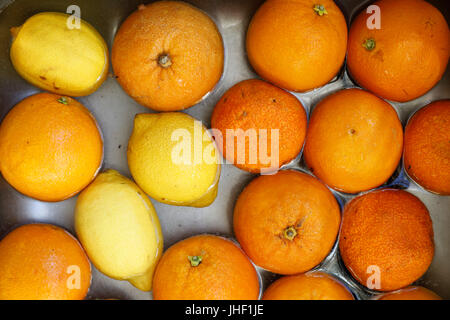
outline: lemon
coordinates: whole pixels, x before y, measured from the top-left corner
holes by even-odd
[[[128,162],[131,173],[137,184],[150,196],[158,201],[173,205],[201,207],[210,205],[216,197],[220,172],[220,163],[215,144],[207,130],[199,121],[186,114],[177,112],[169,113],[147,114],[138,114],[135,119],[133,132],[128,145]]]
[[[77,200],[75,212],[75,228],[78,237],[90,259],[98,270],[112,278],[120,280],[127,280],[140,289],[146,291],[151,290],[154,269],[162,253],[163,247],[163,239],[158,218],[153,206],[142,190],[134,183],[113,170],[107,170],[106,172],[99,174],[92,184],[83,191]]]
[[[88,95],[95,91],[106,78],[108,71],[108,48],[100,34],[88,23],[80,19],[79,24],[75,23],[75,18],[63,13],[51,12],[44,12],[31,16],[22,26],[11,28],[13,39],[10,52],[11,60],[16,71],[26,80],[42,89],[59,94],[71,96],[83,96]]]

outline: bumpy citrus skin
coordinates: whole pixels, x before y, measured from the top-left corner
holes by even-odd
[[[156,269],[154,280],[153,296],[155,300],[258,300],[260,287],[258,277],[255,269],[250,261],[245,255],[233,242],[220,237],[209,235],[199,235],[181,241],[170,247],[164,254]],[[197,256],[202,258],[200,264],[193,266],[188,258]]]
[[[345,19],[342,13],[332,0],[300,0],[290,1],[268,0],[262,4],[251,20],[247,33],[246,47],[249,60],[256,72],[263,78],[283,88],[293,91],[307,91],[324,85],[334,78],[344,62],[347,42],[347,27]],[[321,15],[314,9],[319,3],[325,8],[326,14]]]
[[[204,207],[210,205],[216,198],[220,173],[220,167],[218,155],[214,142],[204,126],[199,121],[186,114],[178,112],[171,113],[141,114],[136,115],[132,136],[129,141],[127,154],[129,167],[132,175],[137,184],[149,195],[156,200],[168,204],[184,206]]]
[[[354,300],[353,296],[347,288],[331,276],[323,272],[310,272],[303,274],[283,277],[277,280],[266,289],[262,298],[264,300]]]
[[[291,94],[264,81],[254,79],[242,81],[231,88],[225,93],[214,108],[211,123],[212,128],[219,130],[223,137],[223,143],[218,143],[219,150],[224,154],[226,159],[241,169],[253,172],[258,172],[262,169],[274,170],[294,159],[301,151],[306,133],[307,120],[305,111],[300,101]],[[245,157],[240,162],[238,143],[238,138],[231,141],[227,140],[227,133],[230,129],[235,131],[241,129],[244,133],[251,129],[257,134],[256,147],[252,147],[247,139],[245,146]],[[269,161],[260,158],[260,152],[266,154],[259,149],[261,137],[260,130],[267,132],[267,155],[270,160],[272,155],[276,156],[276,151],[272,150],[272,130],[278,130],[278,145],[274,144],[278,154],[278,163],[274,165]],[[233,152],[227,152],[227,143],[234,144]],[[256,155],[256,161],[251,161],[250,153]]]
[[[404,167],[410,177],[427,190],[436,193],[444,195],[450,195],[450,100],[443,100],[434,102],[424,107],[415,113],[409,121],[405,129],[404,160]]]
[[[340,220],[340,210],[337,202],[332,193],[317,179],[307,174],[291,170],[285,170],[273,175],[262,175],[250,182],[239,196],[234,211],[234,231],[237,239],[243,249],[255,264],[274,273],[285,274],[295,274],[307,271],[317,265],[328,255],[334,244],[339,230]],[[288,238],[286,232],[292,232]]]
[[[423,275],[431,263],[434,253],[433,231],[431,218],[426,207],[417,197],[403,190],[387,189],[382,189],[365,194],[354,199],[345,206],[339,244],[340,253],[344,263],[353,277],[363,285],[367,285],[367,280],[373,273],[373,269],[367,269],[371,266],[378,266],[380,273],[380,288],[374,288],[375,290],[388,291],[399,289],[411,284]]]
[[[151,290],[153,273],[157,263],[162,254],[163,248],[163,240],[159,220],[152,204],[141,189],[137,185],[114,170],[107,170],[99,175],[78,197],[75,210],[75,228],[78,236],[89,257],[97,268],[102,272],[115,279],[130,281],[133,285],[142,290],[147,291]]]
[[[394,172],[401,159],[403,144],[403,129],[395,109],[386,102],[368,92],[358,89],[344,89],[325,98],[314,109],[310,119],[304,151],[304,158],[311,171],[321,180],[334,189],[350,193],[354,193],[371,189],[385,183]]]
[[[91,269],[89,261],[83,249],[76,239],[63,229],[52,225],[42,224],[30,224],[19,227],[8,234],[0,242],[0,300],[81,300],[85,298],[91,282]]]
[[[216,86],[222,74],[224,62],[224,50],[221,36],[215,24],[205,13],[185,2],[173,1],[159,1],[146,5],[142,5],[124,21],[116,35],[112,50],[112,64],[118,81],[126,92],[139,103],[154,110],[163,111],[178,111],[192,106]]]
[[[383,0],[372,3],[380,8],[381,29],[369,29],[366,22],[373,13],[366,13],[365,9],[357,16],[350,28],[347,61],[348,67],[351,75],[361,86],[386,99],[402,102],[408,101],[423,95],[433,87],[441,78],[445,72],[450,54],[450,32],[446,21],[442,14],[428,2],[421,0]],[[371,50],[366,49],[369,40]]]
[[[108,73],[109,57],[107,45],[100,34],[88,23],[80,19],[80,28],[69,29],[67,25],[70,20],[70,15],[54,12],[44,12],[34,15],[26,20],[22,26],[11,29],[13,37],[10,53],[11,60],[17,72],[26,80],[42,89],[59,94],[73,96],[84,96],[93,93],[103,83]]]
[[[385,294],[378,298],[378,300],[442,300],[442,298],[430,290],[423,287],[417,286],[412,286],[393,292]]]
[[[79,192],[94,179],[101,165],[103,157],[103,140],[95,119],[89,111],[82,104],[71,98],[49,93],[41,93],[26,98],[16,105],[6,116],[0,126],[0,170],[4,178],[15,188],[20,192],[33,198],[44,201],[60,201],[68,198]]]

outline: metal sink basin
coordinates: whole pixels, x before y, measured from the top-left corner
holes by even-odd
[[[144,1],[134,0],[15,0],[0,0],[0,121],[16,103],[24,98],[40,91],[20,77],[13,68],[9,58],[10,35],[9,28],[20,25],[29,17],[38,12],[51,11],[66,12],[68,5],[77,4],[81,9],[81,18],[92,24],[102,35],[110,48],[116,31],[123,20]],[[242,80],[257,77],[247,60],[245,49],[245,34],[251,17],[262,2],[258,0],[193,0],[188,1],[208,13],[215,21],[222,35],[225,46],[225,68],[223,77],[213,92],[195,106],[185,112],[203,121],[206,126],[210,126],[210,118],[215,104],[224,92],[234,84]],[[242,189],[255,176],[230,165],[224,165],[221,174],[218,197],[211,206],[204,208],[177,207],[163,204],[152,200],[161,222],[166,247],[189,236],[204,233],[210,233],[233,237],[232,216],[235,202]],[[152,112],[148,109],[139,105],[125,93],[114,78],[110,76],[95,94],[77,99],[95,114],[103,133],[105,141],[105,156],[102,169],[113,168],[130,177],[127,164],[126,149],[131,132],[135,114]],[[400,166],[389,185],[401,187],[419,197],[429,209],[433,221],[436,249],[434,260],[429,270],[418,283],[434,291],[446,299],[450,299],[450,197],[440,196],[425,191],[408,178]],[[34,222],[44,222],[62,226],[73,233],[73,214],[76,197],[57,203],[46,203],[31,199],[18,193],[0,176],[0,238],[19,225]],[[152,299],[151,292],[140,291],[127,282],[110,279],[93,268],[93,279],[88,298]],[[392,103],[404,125],[411,114],[416,110],[432,101],[450,98],[450,73],[448,69],[446,74],[436,87],[420,98],[407,103]],[[363,288],[354,281],[340,262],[336,245],[329,257],[318,267],[337,276],[351,289],[357,298],[368,299],[373,293]],[[329,94],[342,88],[355,86],[344,68],[335,80],[321,88],[304,94],[295,94],[302,102],[309,112],[316,103]],[[356,13],[370,1],[350,0],[337,0],[349,22]],[[436,0],[431,2],[450,20],[450,2]],[[307,171],[300,156],[286,167]],[[265,286],[278,276],[259,269]],[[354,196],[334,193],[344,203]]]

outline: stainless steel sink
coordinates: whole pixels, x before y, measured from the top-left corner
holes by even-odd
[[[40,90],[25,81],[15,72],[9,58],[10,35],[9,28],[20,25],[33,14],[44,11],[66,12],[68,6],[76,3],[81,9],[81,18],[92,24],[104,37],[110,49],[118,26],[143,1],[131,0],[15,0],[0,0],[0,121],[17,102]],[[225,68],[223,77],[213,92],[197,105],[185,112],[203,121],[206,126],[210,126],[210,117],[215,104],[223,93],[234,84],[242,80],[257,77],[247,61],[245,49],[245,35],[250,18],[262,2],[261,0],[193,0],[188,1],[207,12],[215,21],[219,28],[225,44]],[[234,204],[239,193],[254,176],[229,165],[224,165],[221,174],[218,197],[212,205],[206,208],[175,207],[152,201],[158,213],[162,226],[166,247],[189,236],[204,233],[211,233],[232,237],[232,217]],[[117,170],[130,177],[126,157],[126,148],[131,132],[135,114],[151,112],[146,108],[139,105],[126,95],[112,75],[93,95],[77,99],[93,112],[101,127],[105,138],[105,157],[102,169],[112,168]],[[427,206],[431,214],[435,233],[436,253],[430,269],[418,282],[445,298],[450,299],[450,197],[434,195],[421,189],[404,174],[401,166],[388,184],[405,189],[419,197]],[[62,226],[73,233],[73,214],[76,197],[57,203],[47,203],[34,200],[20,194],[0,177],[0,238],[19,225],[34,222],[44,222]],[[127,282],[110,279],[94,269],[92,285],[87,298],[151,299],[151,293],[139,291]],[[449,69],[436,87],[420,98],[407,103],[392,103],[404,125],[414,111],[432,101],[450,98],[450,73]],[[369,299],[373,293],[363,288],[354,281],[340,262],[336,246],[329,256],[318,268],[334,274],[347,284],[358,299]],[[342,88],[355,86],[344,68],[339,76],[326,86],[305,94],[295,94],[309,111],[324,97]],[[349,22],[355,13],[371,1],[339,0],[339,4]],[[449,1],[430,1],[450,20],[450,5]],[[307,171],[300,156],[287,166]],[[278,276],[259,269],[266,285]],[[335,193],[342,204],[355,196]]]

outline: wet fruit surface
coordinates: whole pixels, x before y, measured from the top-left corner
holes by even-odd
[[[441,78],[445,72],[450,54],[450,32],[446,20],[440,12],[428,2],[421,0],[382,0],[372,3],[379,7],[381,25],[377,28],[367,28],[367,22],[372,14],[363,12],[358,15],[350,27],[347,62],[349,71],[359,85],[386,99],[403,102],[415,99],[429,91]]]
[[[92,181],[100,168],[103,157],[103,140],[95,119],[85,107],[74,99],[54,94],[41,93],[26,98],[16,105],[3,120],[0,126],[0,170],[3,176],[12,186],[25,195],[44,201],[59,201],[67,199],[80,191]]]
[[[76,233],[93,264],[102,272],[115,279],[127,280],[141,290],[150,291],[154,270],[163,250],[163,240],[158,217],[150,201],[145,197],[144,193],[137,185],[114,170],[107,170],[99,175],[78,197],[74,215]]]
[[[200,122],[188,115],[178,112],[170,113],[148,114],[140,114],[136,116],[132,135],[129,140],[127,153],[128,163],[132,176],[140,187],[151,197],[161,202],[176,205],[182,205],[198,207],[202,207],[210,205],[216,197],[220,173],[220,165],[216,148],[211,136],[206,132],[206,128]]]
[[[172,300],[177,299],[186,300],[251,300],[258,299],[260,287],[257,274],[252,264],[241,250],[233,242],[220,237],[209,235],[199,235],[178,242],[166,251],[157,267],[154,279],[154,286],[153,295],[156,300]]]
[[[42,89],[59,94],[73,96],[83,96],[88,95],[96,91],[106,78],[109,67],[109,55],[107,46],[101,35],[88,23],[80,19],[78,27],[73,25],[71,30],[67,27],[72,17],[66,14],[55,12],[43,12],[30,17],[21,27],[13,27],[11,31],[13,38],[10,53],[11,60],[17,72],[26,80]]]
[[[180,110],[193,106],[216,85],[222,74],[224,62],[224,51],[221,36],[215,24],[205,13],[185,2],[169,1],[158,1],[147,5],[142,5],[124,21],[115,37],[112,52],[112,63],[117,80],[126,92],[139,103],[152,109],[160,111],[173,111]]]
[[[434,254],[434,246],[432,222],[428,211],[424,204],[415,196],[403,190],[387,189],[381,189],[357,197],[347,204],[344,210],[339,245],[340,253],[344,263],[348,270],[358,282],[366,286],[370,286],[374,289],[384,291],[396,290],[411,284],[423,275],[430,265]]]
[[[321,272],[307,272],[309,273],[297,275],[282,277],[271,284],[264,293],[263,300],[352,300],[354,299],[352,295],[345,286],[328,274]]]
[[[404,163],[405,169],[409,176],[426,189],[439,194],[450,195],[450,100],[443,100],[434,102],[417,111],[409,121],[405,130]]]
[[[386,102],[366,91],[358,89],[345,89],[326,97],[314,108],[310,119],[304,151],[304,159],[311,171],[320,179],[334,189],[349,193],[354,193],[371,189],[381,185],[391,177],[398,165],[402,154],[403,138],[403,129],[395,109]]]
[[[0,284],[0,300],[81,300],[85,298],[91,282],[91,269],[89,261],[81,246],[76,239],[62,228],[46,224],[28,224],[15,229],[0,241]]]
[[[437,295],[433,292],[423,287],[417,286],[412,286],[394,292],[385,294],[378,299],[381,300],[442,300],[442,298]]]
[[[252,66],[261,77],[283,88],[294,91],[304,92],[324,85],[334,78],[343,64],[346,52],[347,38],[347,28],[344,16],[333,0],[322,0],[319,5],[316,0],[306,0],[304,1],[265,1],[253,16],[247,32],[246,41],[246,47],[249,60]]]
[[[331,192],[317,179],[304,173],[292,170],[280,171],[276,175],[260,176],[250,182],[239,196],[234,209],[234,217],[233,222],[235,235],[244,250],[256,265],[273,272],[281,274],[294,274],[308,271],[320,263],[329,253],[336,239],[340,222],[340,211],[336,200]]]
[[[212,128],[219,131],[222,136],[222,143],[216,138],[219,149],[227,160],[241,169],[252,172],[259,172],[263,169],[270,170],[275,170],[294,159],[301,151],[305,137],[307,124],[306,113],[300,101],[293,95],[266,82],[254,79],[240,82],[228,90],[222,97],[214,109],[211,121]],[[231,130],[231,135],[227,135]]]

